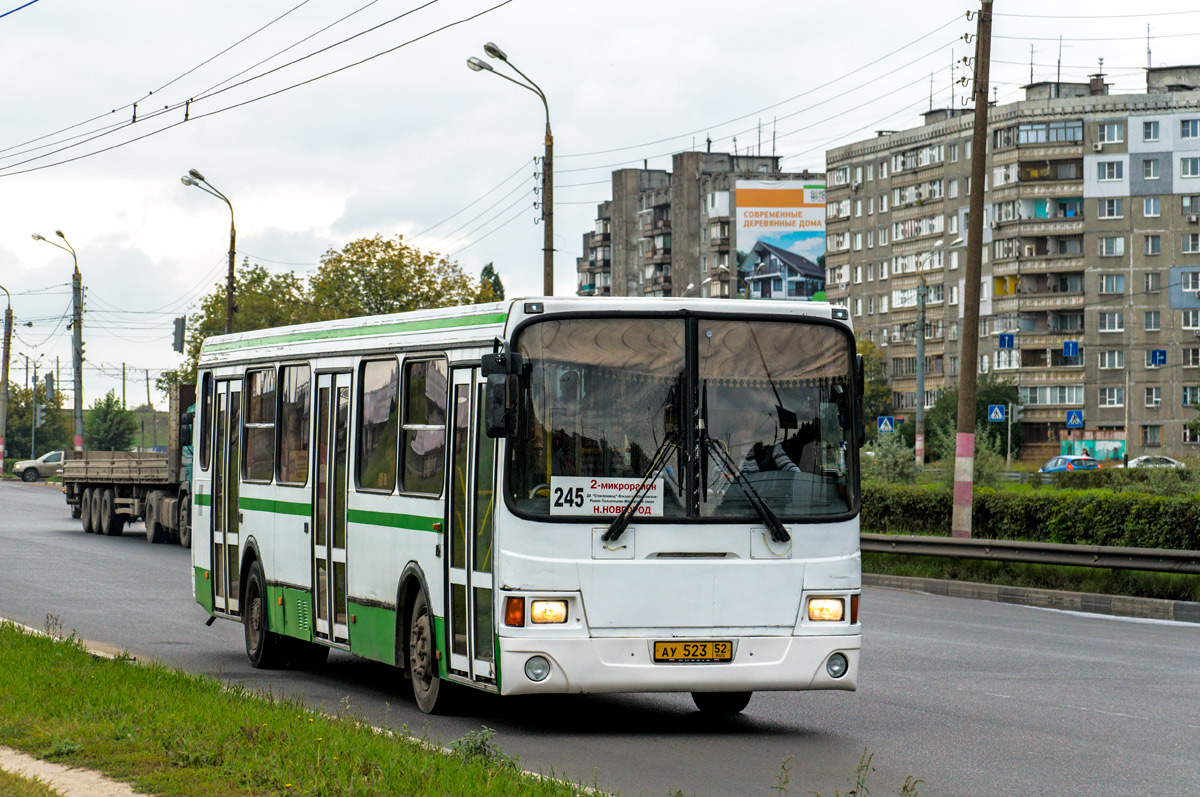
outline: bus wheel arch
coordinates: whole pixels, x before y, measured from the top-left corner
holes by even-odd
[[[403,571],[397,589],[396,639],[395,662],[396,666],[402,669],[406,677],[411,677],[409,666],[409,642],[411,631],[412,609],[418,595],[423,595],[428,606],[432,607],[427,581],[419,564],[411,560]]]
[[[264,583],[264,601],[265,599],[266,580],[265,567],[261,564],[262,560],[256,539],[251,536],[246,538],[241,554],[238,574],[239,584],[238,596],[244,595],[248,582],[250,569],[253,564],[257,562],[262,572]]]

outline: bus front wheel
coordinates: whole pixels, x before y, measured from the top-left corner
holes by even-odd
[[[448,685],[441,680],[438,674],[438,662],[436,658],[431,616],[424,592],[419,592],[414,601],[411,619],[408,650],[409,668],[414,696],[417,706],[424,714],[435,714],[446,709]]]
[[[740,713],[749,703],[753,693],[749,692],[692,692],[692,698],[697,708],[705,714],[718,715],[734,715]]]
[[[257,669],[273,669],[282,665],[284,654],[282,638],[269,630],[265,584],[262,568],[257,560],[251,564],[246,583],[245,599],[244,630],[246,652],[252,666]]]

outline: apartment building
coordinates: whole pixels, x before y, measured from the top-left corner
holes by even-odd
[[[612,172],[612,199],[597,206],[596,227],[582,236],[583,256],[577,259],[578,289],[579,295],[736,297],[749,291],[756,298],[804,298],[823,286],[824,272],[808,259],[784,252],[780,258],[758,251],[747,266],[748,272],[739,278],[738,265],[754,247],[756,240],[738,242],[736,184],[739,180],[816,182],[823,189],[824,176],[818,173],[780,171],[780,157],[692,151],[674,154],[671,169],[623,169]]]
[[[848,307],[859,335],[884,348],[897,414],[912,417],[919,399],[930,408],[965,366],[1003,375],[1019,385],[1027,460],[1086,446],[1102,455],[1160,453],[1176,456],[1200,456],[1200,439],[1187,431],[1200,390],[1200,66],[1149,68],[1145,94],[1110,95],[1102,74],[1085,83],[1037,83],[1026,86],[1024,100],[989,108],[987,168],[983,187],[970,184],[972,111],[963,109],[929,111],[921,127],[879,135],[827,152],[827,291],[830,299]],[[968,209],[971,190],[985,190],[979,362],[960,363]],[[916,396],[916,334],[925,337],[925,395]],[[927,290],[925,329],[917,330],[918,287]],[[1067,429],[1068,414],[1082,412],[1083,430]]]

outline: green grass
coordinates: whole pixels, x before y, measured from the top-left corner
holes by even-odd
[[[6,624],[0,626],[0,742],[39,758],[94,769],[147,793],[166,795],[320,795],[367,794],[441,795],[445,794],[570,795],[581,791],[568,784],[521,775],[515,762],[496,748],[487,729],[464,737],[450,756],[412,737],[377,732],[348,714],[332,718],[312,711],[297,700],[279,699],[154,663],[146,665],[92,657],[72,638],[62,641],[30,635]],[[56,621],[48,617],[47,628],[53,632]]]
[[[862,557],[863,572],[913,577],[942,579],[1066,591],[1200,602],[1200,577],[1189,575],[1062,566],[888,554],[863,552]]]
[[[0,795],[7,797],[60,797],[60,793],[39,780],[26,778],[0,769]]]

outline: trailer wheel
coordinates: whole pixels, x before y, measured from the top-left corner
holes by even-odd
[[[91,509],[90,513],[91,519],[91,528],[93,533],[100,534],[102,530],[101,527],[101,507],[102,489],[98,487],[90,487],[91,497]]]
[[[118,536],[122,534],[124,525],[124,516],[118,516],[115,512],[115,491],[111,488],[105,488],[101,494],[100,505],[100,529],[106,536]]]
[[[82,526],[85,533],[94,533],[95,530],[93,522],[93,502],[94,500],[93,489],[89,487],[82,490],[80,501],[80,505]]]
[[[162,494],[160,491],[154,491],[148,495],[145,502],[144,517],[147,541],[153,544],[159,544],[165,542],[168,536],[168,531],[159,518]]]
[[[191,519],[190,494],[184,493],[179,502],[179,515],[177,525],[179,542],[182,547],[191,548]]]

